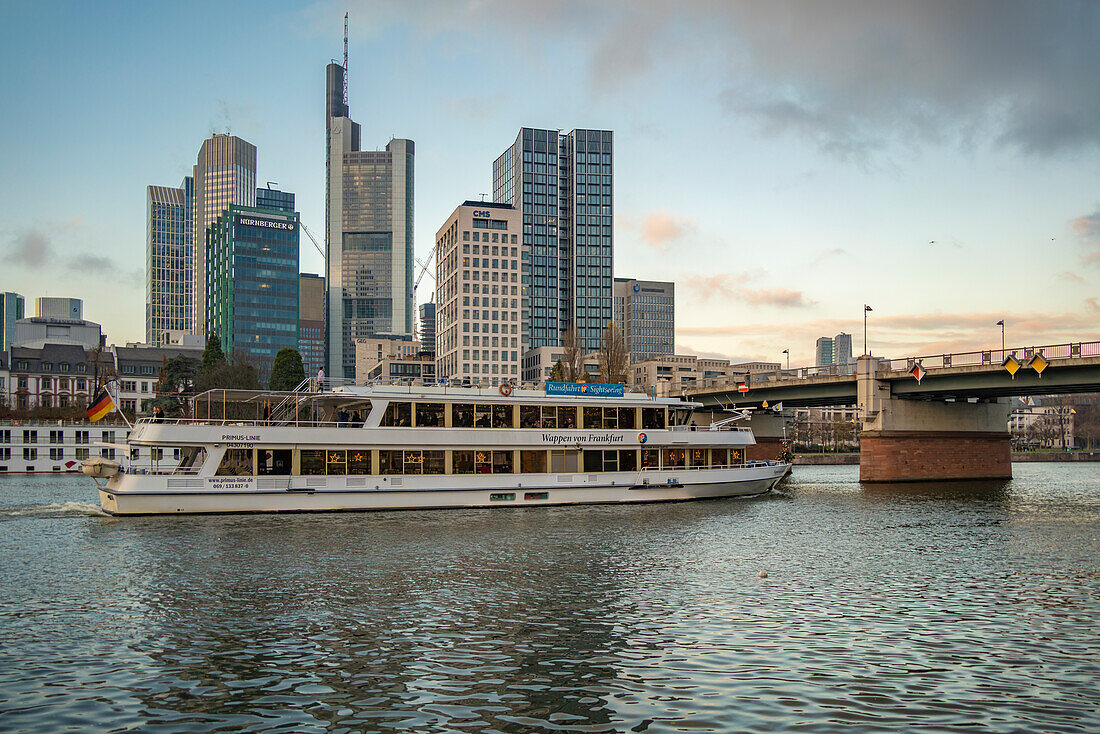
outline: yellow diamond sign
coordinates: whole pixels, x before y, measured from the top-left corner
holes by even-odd
[[[1021,368],[1021,364],[1010,354],[1004,361],[1002,365],[1010,374],[1014,378],[1016,372]]]
[[[1028,366],[1035,370],[1041,377],[1044,370],[1049,366],[1049,362],[1040,354],[1036,354],[1029,362]]]

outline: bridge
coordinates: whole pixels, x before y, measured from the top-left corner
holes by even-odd
[[[1010,396],[1100,392],[1100,341],[888,359],[863,355],[852,365],[801,368],[749,375],[741,382],[706,380],[686,391],[687,398],[715,409],[755,408],[752,425],[761,454],[776,454],[785,424],[783,417],[765,409],[781,404],[782,408],[857,405],[862,428],[860,435],[860,480],[870,482],[1011,477],[1011,455],[1007,422]]]

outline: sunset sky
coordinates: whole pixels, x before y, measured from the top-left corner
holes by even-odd
[[[361,2],[5,3],[0,8],[0,257],[0,289],[26,296],[78,296],[116,344],[144,338],[145,186],[179,184],[209,133],[231,131],[258,146],[258,179],[296,193],[303,220],[319,236],[324,230],[324,66],[342,54],[343,14],[351,10],[349,102],[367,148],[382,148],[393,135],[416,141],[416,256],[427,257],[437,228],[459,202],[491,190],[491,163],[523,127],[612,129],[615,133],[615,275],[677,282],[677,350],[685,353],[777,361],[789,347],[792,366],[812,363],[815,337],[848,331],[861,352],[863,304],[871,304],[870,350],[890,357],[998,346],[1003,317],[1010,347],[1100,339],[1100,2],[720,2],[458,0]],[[302,271],[323,272],[321,258],[303,236]],[[417,300],[431,296],[427,278]]]

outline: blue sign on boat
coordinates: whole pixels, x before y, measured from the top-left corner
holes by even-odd
[[[559,395],[593,397],[624,397],[624,386],[620,384],[585,383],[546,382],[546,395]]]

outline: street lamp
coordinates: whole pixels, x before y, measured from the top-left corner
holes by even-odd
[[[786,355],[786,369],[788,370],[790,369],[789,364],[789,349],[783,349],[782,354]]]
[[[1005,321],[1002,319],[995,323],[1001,327],[1002,337],[1002,362],[1005,358]]]
[[[867,347],[867,314],[873,310],[870,306],[865,304],[864,309],[864,348],[863,353],[867,356],[869,353]]]

